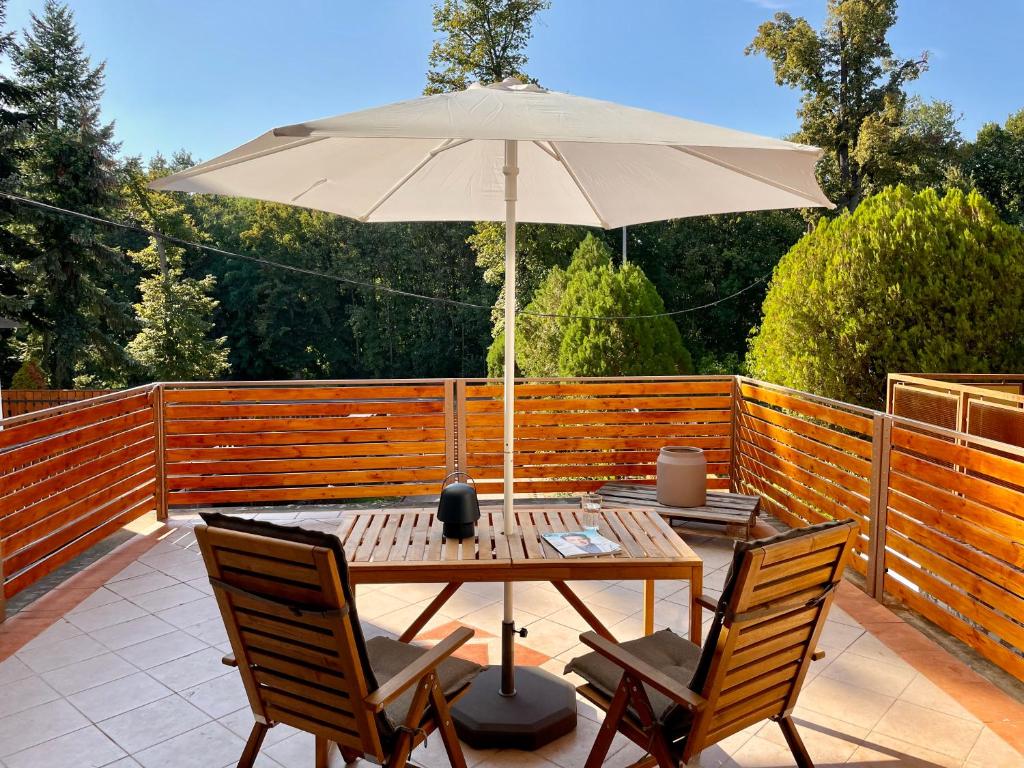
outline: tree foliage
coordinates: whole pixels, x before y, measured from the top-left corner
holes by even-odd
[[[782,384],[855,403],[876,406],[883,402],[886,375],[891,372],[1018,372],[1024,365],[1024,233],[1000,220],[996,210],[977,193],[954,189],[941,196],[932,189],[917,193],[901,185],[866,199],[854,212],[820,223],[780,261],[764,304],[764,319],[751,341],[748,364],[753,375]]]
[[[185,249],[165,241],[158,243],[153,237],[144,248],[128,253],[146,273],[139,285],[141,300],[134,305],[139,329],[125,350],[144,380],[169,381],[206,380],[220,378],[229,369],[226,337],[210,337],[214,326],[213,315],[218,303],[210,297],[217,281],[211,274],[198,279],[184,275]],[[203,239],[181,203],[172,195],[150,191],[145,185],[162,172],[143,173],[137,162],[131,162],[127,170],[128,180],[122,193],[132,218],[147,228],[178,239],[195,241]]]
[[[27,197],[96,216],[109,213],[116,202],[116,169],[113,125],[100,122],[99,104],[103,89],[103,65],[93,66],[78,36],[71,10],[53,0],[47,0],[41,15],[31,16],[31,26],[13,52],[15,74],[30,94],[26,108],[33,116],[33,130],[23,138],[18,189]],[[20,233],[29,248],[15,264],[28,311],[35,317],[40,358],[53,387],[71,387],[75,376],[107,372],[124,364],[123,336],[131,327],[131,315],[115,283],[130,272],[125,256],[107,244],[91,225],[73,219],[24,210],[19,213]]]
[[[897,0],[828,0],[826,22],[818,32],[804,19],[782,11],[760,26],[746,53],[764,54],[773,65],[776,83],[802,90],[800,109],[801,129],[795,138],[821,147],[828,153],[818,169],[825,192],[842,208],[853,209],[865,193],[891,181],[891,172],[904,165],[920,173],[935,163],[930,154],[945,158],[957,143],[945,105],[908,106],[904,86],[919,77],[927,66],[927,52],[916,58],[895,58],[887,37],[897,18]]]
[[[552,268],[516,323],[516,364],[522,374],[529,376],[659,375],[691,372],[692,364],[675,324],[667,317],[605,320],[589,318],[646,315],[664,312],[664,305],[654,286],[636,264],[627,264],[618,269],[612,264],[611,251],[602,240],[590,234],[579,244],[567,269]],[[498,375],[502,369],[504,333],[495,340],[488,361],[490,375]]]
[[[512,76],[524,81],[532,80],[523,71],[527,61],[524,50],[532,35],[532,24],[536,15],[550,6],[549,0],[443,0],[434,4],[433,29],[442,36],[434,42],[428,60],[427,85],[424,92],[430,94],[466,89],[471,82],[495,83]]]
[[[967,182],[984,195],[996,208],[1004,219],[1024,229],[1024,108],[1009,117],[1003,126],[993,123],[986,124],[979,130],[976,140],[966,147],[963,169]]]

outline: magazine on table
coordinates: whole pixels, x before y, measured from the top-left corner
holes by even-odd
[[[568,558],[573,558],[616,554],[621,548],[617,543],[610,540],[593,530],[552,533],[543,533],[541,537],[562,556]]]

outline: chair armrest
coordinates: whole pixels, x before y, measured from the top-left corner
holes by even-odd
[[[234,655],[229,653],[222,657],[221,664],[232,667],[237,667],[238,663]]]
[[[826,655],[824,651],[818,650],[811,654],[811,661],[819,661],[825,658]]]
[[[466,627],[461,627],[450,634],[443,640],[415,660],[397,674],[366,697],[365,702],[374,712],[379,712],[398,697],[407,689],[417,683],[460,647],[473,637],[474,631]]]
[[[695,595],[692,600],[702,607],[712,612],[718,611],[718,603],[702,595]]]
[[[586,632],[579,637],[582,642],[610,660],[632,676],[650,686],[675,702],[694,711],[702,710],[706,704],[706,700],[679,682],[671,678],[628,651],[593,632]]]

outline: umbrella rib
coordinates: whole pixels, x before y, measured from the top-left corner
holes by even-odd
[[[210,162],[173,174],[175,179],[188,178],[216,170],[220,170],[241,163],[246,162],[323,140],[324,137],[308,137],[289,142],[285,144],[220,162]],[[154,184],[159,184],[159,178]]]
[[[553,141],[549,141],[548,144],[551,150],[552,156],[562,165],[598,220],[599,224],[605,229],[609,228],[608,224],[597,208],[592,198],[583,186],[576,173],[559,150]]]
[[[443,152],[471,141],[471,139],[458,139],[448,138],[432,149],[411,169],[385,192],[363,215],[356,217],[358,221],[364,222],[407,183],[435,157]]]
[[[691,148],[678,145],[667,145],[672,149],[741,175],[780,190],[793,194],[818,206],[822,205],[821,201],[808,196],[805,192],[798,189],[745,169],[728,162]],[[829,200],[828,206],[834,207]]]

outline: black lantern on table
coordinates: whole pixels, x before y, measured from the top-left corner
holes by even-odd
[[[443,481],[438,507],[437,518],[443,522],[443,533],[446,538],[460,540],[475,536],[475,524],[480,516],[480,508],[474,482],[470,476],[463,472],[451,472]],[[470,482],[457,482],[459,476]],[[448,483],[454,478],[455,482]]]

